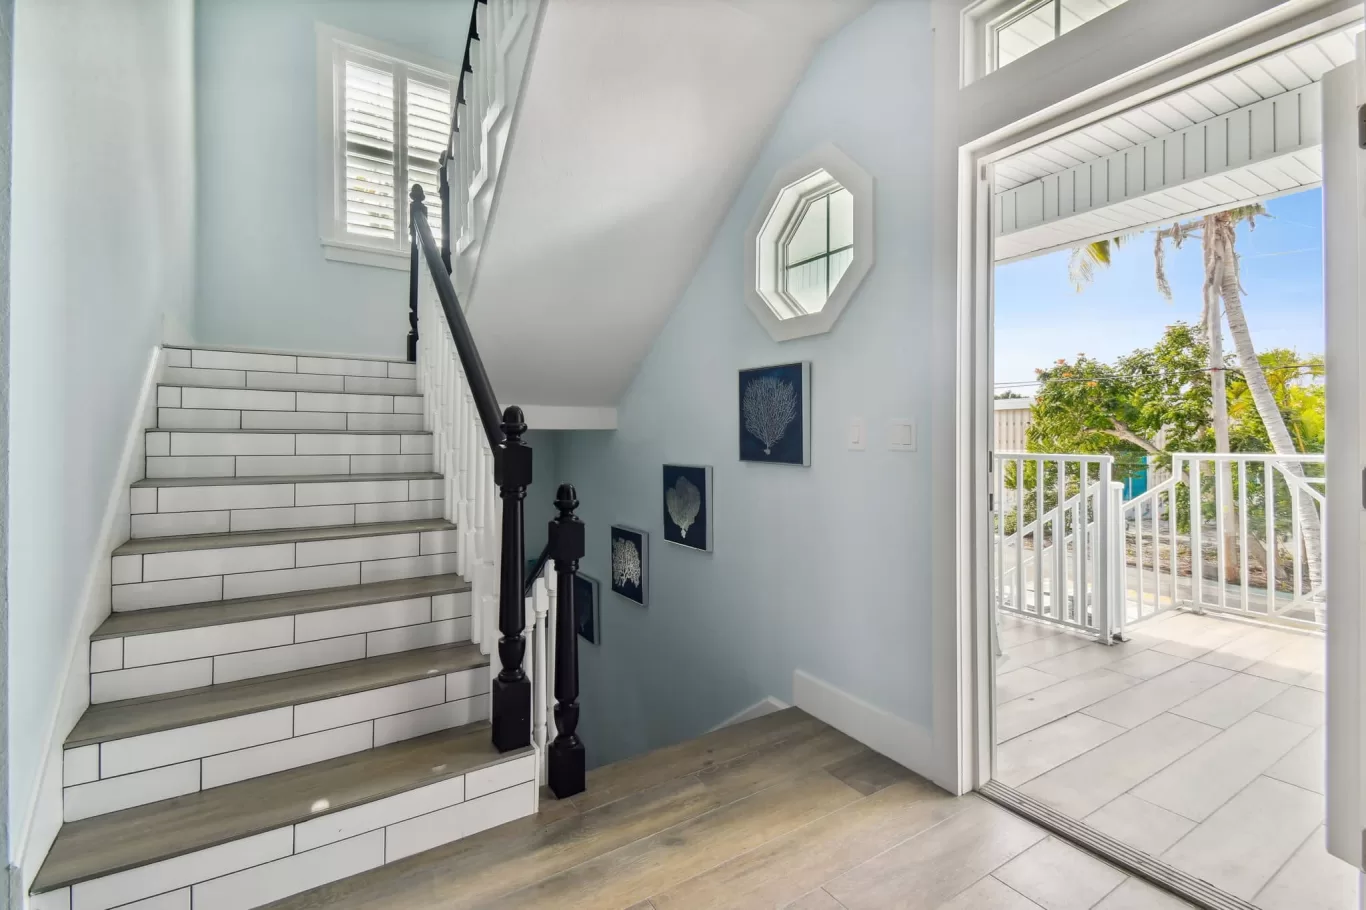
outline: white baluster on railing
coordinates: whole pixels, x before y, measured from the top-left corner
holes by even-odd
[[[533,595],[529,600],[532,608],[527,626],[532,630],[532,649],[534,653],[534,671],[531,675],[533,691],[533,740],[541,757],[538,767],[538,787],[542,778],[542,768],[548,743],[546,718],[549,708],[550,696],[548,682],[547,649],[548,645],[547,622],[550,600],[546,574],[542,573],[533,584]]]

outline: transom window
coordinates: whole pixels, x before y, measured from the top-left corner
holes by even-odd
[[[1122,4],[1126,0],[1029,0],[1025,3],[1011,5],[1000,15],[991,20],[987,28],[987,46],[988,69],[993,70],[1009,64],[1085,23]]]
[[[320,29],[319,57],[326,56],[326,81],[320,64],[320,88],[330,126],[320,143],[324,177],[320,185],[320,213],[322,240],[329,258],[405,268],[409,241],[408,190],[415,182],[424,188],[432,232],[440,242],[439,160],[448,136],[455,78],[444,71],[381,51],[375,43],[350,35]]]

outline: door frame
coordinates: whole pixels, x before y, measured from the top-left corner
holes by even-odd
[[[935,516],[952,524],[953,612],[935,611],[935,741],[942,746],[937,781],[957,793],[975,790],[993,777],[994,708],[989,521],[994,332],[989,175],[993,161],[1337,28],[1362,16],[1362,0],[1230,0],[1203,11],[1213,17],[1194,24],[1206,32],[1196,39],[1169,24],[1183,22],[1181,0],[1147,0],[1125,4],[1012,64],[1008,71],[963,85],[961,58],[972,10],[988,1],[936,0],[932,13],[935,30],[935,294],[949,308],[937,307],[936,336],[954,360],[942,368],[955,378],[952,409],[935,417],[937,468],[947,459],[954,473],[952,511]],[[1107,75],[1104,61],[1131,59],[1136,47],[1147,61],[1136,68]],[[1015,104],[1007,103],[1015,85],[1025,86]],[[1076,58],[1088,38],[1087,55]]]

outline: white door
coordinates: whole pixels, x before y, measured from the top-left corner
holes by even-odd
[[[1366,354],[1366,317],[1362,307],[1366,282],[1366,152],[1360,149],[1357,108],[1366,98],[1362,48],[1359,38],[1357,62],[1332,71],[1324,80],[1324,213],[1327,397],[1327,489],[1337,491],[1327,515],[1328,667],[1327,782],[1328,846],[1331,853],[1359,868],[1363,866],[1363,833],[1366,829],[1366,676],[1366,624],[1363,620],[1366,562],[1366,372],[1361,363]]]

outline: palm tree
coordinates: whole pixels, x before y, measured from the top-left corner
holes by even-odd
[[[1225,317],[1243,377],[1276,454],[1289,455],[1297,451],[1252,342],[1243,307],[1236,239],[1236,227],[1245,221],[1254,230],[1256,217],[1268,215],[1261,203],[1237,207],[1158,230],[1155,235],[1154,260],[1158,290],[1170,301],[1173,295],[1165,271],[1165,244],[1169,240],[1176,249],[1191,236],[1201,237],[1204,271],[1202,320],[1208,345],[1212,388],[1212,423],[1216,438],[1216,452],[1229,452],[1228,417],[1224,356],[1222,350],[1223,324]],[[1097,266],[1109,266],[1112,253],[1127,237],[1094,241],[1076,249],[1069,261],[1069,275],[1079,291],[1092,279]],[[1300,496],[1300,517],[1311,584],[1316,591],[1322,585],[1322,538],[1320,518],[1311,498]],[[1217,476],[1223,502],[1231,509],[1231,485],[1227,470],[1220,469]],[[1235,524],[1225,513],[1226,553],[1231,560]],[[1296,463],[1285,464],[1287,473],[1303,479],[1303,469]]]

